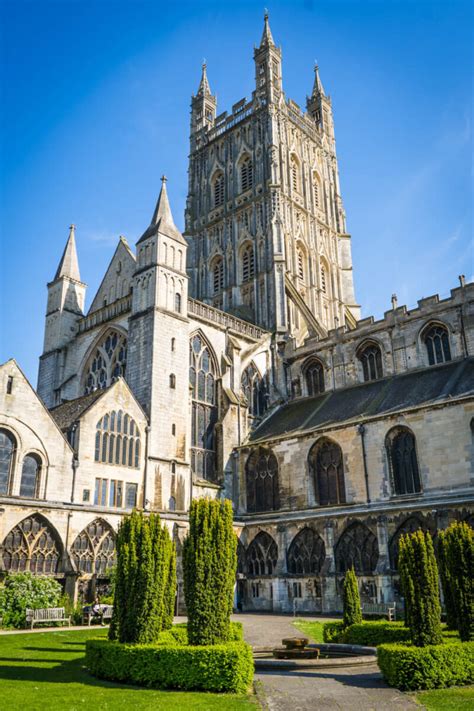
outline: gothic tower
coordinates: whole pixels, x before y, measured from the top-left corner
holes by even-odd
[[[205,64],[197,95],[192,98],[188,196],[185,235],[189,242],[188,265],[191,292],[194,297],[250,320],[270,330],[293,335],[299,340],[308,334],[324,337],[329,329],[346,324],[352,327],[360,314],[354,295],[350,238],[346,231],[344,210],[340,193],[331,100],[324,92],[317,67],[312,95],[308,98],[306,113],[283,93],[282,82],[281,49],[275,45],[266,14],[263,35],[254,53],[256,86],[250,101],[243,99],[234,104],[230,115],[226,112],[216,116],[217,99],[211,94]]]

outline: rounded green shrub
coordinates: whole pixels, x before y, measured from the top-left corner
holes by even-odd
[[[0,615],[4,627],[12,626],[18,628],[24,627],[26,623],[26,608],[35,609],[56,607],[60,606],[62,594],[61,585],[53,578],[45,576],[36,576],[28,572],[8,574],[0,588]]]

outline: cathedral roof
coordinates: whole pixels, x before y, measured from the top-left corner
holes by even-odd
[[[68,431],[72,424],[76,421],[102,396],[106,393],[109,388],[105,388],[94,391],[88,394],[63,403],[51,409],[50,413],[58,426],[63,432]]]
[[[150,225],[138,241],[137,244],[159,233],[171,238],[187,246],[187,244],[184,238],[176,226],[173,219],[167,193],[166,184],[167,179],[164,175],[162,178],[162,186],[154,213]]]
[[[68,239],[61,259],[55,275],[55,280],[65,276],[73,279],[77,281],[81,281],[77,254],[75,240],[75,225],[71,225]]]
[[[250,442],[265,440],[284,435],[294,435],[300,432],[358,421],[363,418],[389,415],[409,408],[435,404],[474,394],[474,357],[463,360],[385,378],[360,385],[327,392],[315,397],[299,399],[281,407],[266,419],[250,436]]]

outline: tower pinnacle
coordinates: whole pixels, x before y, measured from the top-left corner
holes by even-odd
[[[207,76],[207,65],[205,60],[203,60],[202,67],[202,74],[200,82],[198,89],[197,96],[211,96],[211,91],[209,83]]]
[[[312,94],[313,97],[321,96],[325,96],[325,92],[319,75],[319,67],[317,62],[315,60],[314,71],[315,76],[314,78],[314,82]]]
[[[260,48],[271,45],[274,46],[274,42],[272,34],[270,29],[269,22],[269,16],[268,11],[269,10],[265,9],[264,20],[264,28],[260,44]]]
[[[150,225],[138,242],[139,243],[151,237],[159,232],[180,242],[186,244],[184,239],[175,224],[172,215],[168,197],[166,185],[167,179],[163,174],[161,178],[162,185],[156,206],[152,218]]]
[[[75,240],[75,225],[71,223],[68,239],[62,256],[55,275],[55,280],[56,280],[62,277],[68,277],[77,281],[81,281],[76,247]]]

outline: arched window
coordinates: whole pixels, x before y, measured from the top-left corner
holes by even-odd
[[[248,575],[253,577],[257,576],[272,575],[275,571],[278,558],[278,550],[275,540],[267,533],[261,530],[250,544],[247,550],[247,567]]]
[[[303,251],[299,248],[297,251],[297,266],[298,276],[301,282],[305,283],[305,266],[304,268],[305,257]]]
[[[313,191],[314,203],[316,208],[320,208],[321,204],[321,190],[320,181],[318,176],[315,171],[313,174]]]
[[[300,182],[300,169],[298,160],[295,155],[291,155],[290,160],[290,173],[292,190],[298,193]]]
[[[224,261],[222,257],[218,257],[215,261],[212,269],[213,289],[214,294],[220,293],[224,287]]]
[[[323,293],[327,293],[326,268],[324,264],[321,264],[320,271],[320,282],[321,290]]]
[[[176,294],[175,292],[175,299],[174,308],[175,312],[180,313],[181,313],[181,307],[182,299],[181,294],[177,292]]]
[[[206,343],[202,337],[197,334],[192,339],[190,345],[190,385],[192,401],[191,442],[191,467],[194,474],[201,478],[211,481],[215,480],[216,470],[216,455],[215,426],[217,419],[217,408],[216,385],[217,370],[215,362]]]
[[[418,530],[426,531],[427,527],[423,520],[416,516],[410,516],[402,522],[391,539],[389,545],[389,551],[390,565],[392,570],[398,570],[399,545],[400,539],[402,535],[414,532]]]
[[[311,396],[317,395],[323,393],[325,389],[324,376],[324,369],[322,364],[319,360],[311,359],[303,368],[307,389],[308,395]]]
[[[377,538],[368,527],[361,523],[357,522],[350,525],[341,535],[335,549],[335,554],[336,572],[343,574],[349,569],[353,567],[356,573],[361,574],[373,574],[377,565],[379,554]]]
[[[16,441],[13,435],[6,430],[2,429],[0,431],[0,495],[8,495],[10,492],[11,481],[12,477],[16,450],[17,448]]]
[[[250,189],[253,185],[253,164],[251,159],[248,155],[241,160],[240,166],[240,170],[241,192],[244,192]]]
[[[41,460],[37,455],[29,454],[23,458],[22,472],[20,486],[20,496],[27,498],[35,498],[38,496],[41,470]]]
[[[266,408],[266,392],[265,381],[261,377],[253,362],[252,361],[245,369],[242,375],[241,384],[243,393],[247,401],[250,415],[257,417],[262,415]]]
[[[316,532],[306,526],[295,536],[289,548],[287,558],[287,565],[288,573],[298,575],[319,575],[325,558],[325,548],[324,541]]]
[[[417,493],[421,491],[421,483],[417,458],[415,438],[413,434],[409,429],[402,427],[396,427],[387,434],[386,441],[386,446],[391,472],[393,491],[395,495],[400,495]]]
[[[115,541],[116,537],[114,532],[110,525],[101,519],[96,519],[87,526],[76,538],[71,547],[71,553],[78,572],[85,574],[92,574],[103,575],[115,565]]]
[[[98,389],[106,388],[119,378],[125,376],[127,353],[127,340],[125,336],[116,331],[111,331],[102,338],[86,365],[84,379],[84,389],[85,395]]]
[[[3,562],[5,570],[12,573],[27,571],[38,574],[55,574],[61,571],[61,544],[53,528],[48,521],[38,514],[33,514],[16,525],[6,537],[3,543]]]
[[[427,351],[429,365],[433,365],[448,362],[452,359],[451,354],[448,330],[445,326],[439,324],[435,324],[424,332],[423,338]]]
[[[324,438],[313,445],[309,453],[308,461],[310,470],[313,475],[317,500],[320,506],[335,505],[346,502],[343,459],[342,451],[338,444],[328,439]]]
[[[169,385],[171,389],[175,389],[176,387],[176,376],[173,372],[169,377]]]
[[[214,207],[216,208],[224,204],[224,175],[220,170],[215,176],[213,182],[213,191]]]
[[[96,426],[95,453],[95,461],[120,466],[139,468],[140,438],[140,432],[136,423],[132,417],[120,410],[107,413],[99,420]]]
[[[278,510],[279,506],[279,490],[278,463],[276,458],[271,450],[260,447],[251,453],[247,460],[246,467],[247,512],[258,512]]]
[[[242,281],[245,282],[249,281],[254,278],[255,272],[255,265],[254,250],[252,245],[248,244],[245,248],[242,253]]]
[[[358,349],[357,356],[362,366],[364,381],[367,382],[379,379],[383,377],[382,356],[380,347],[374,343],[369,343]]]

